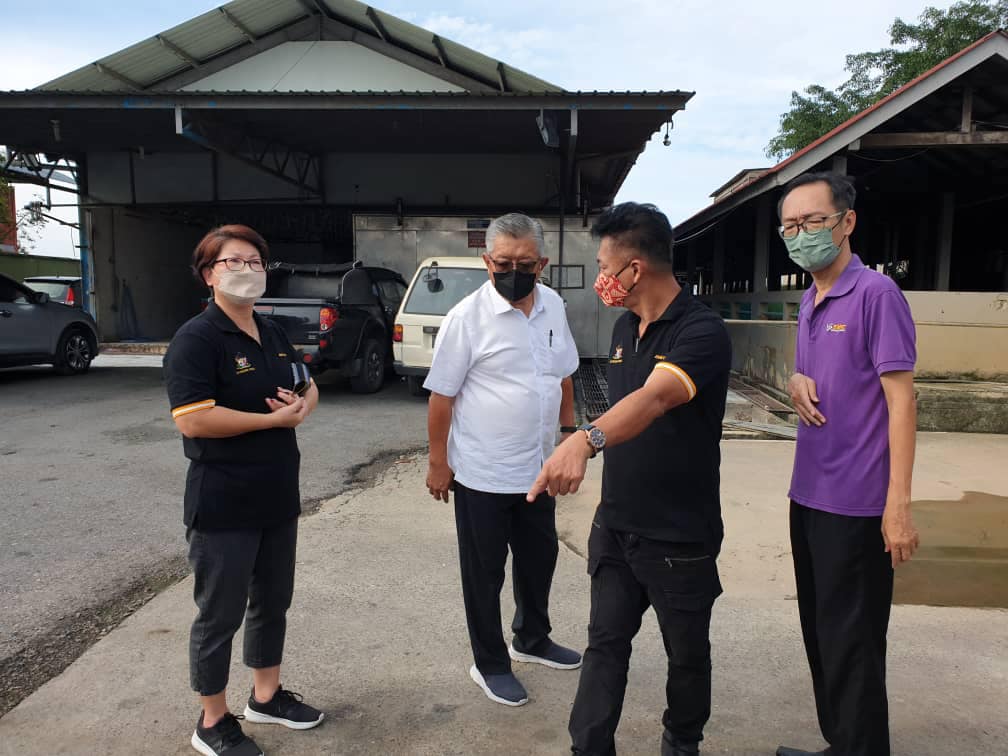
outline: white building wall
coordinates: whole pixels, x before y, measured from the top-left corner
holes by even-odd
[[[378,91],[464,91],[462,88],[355,43],[346,41],[292,42],[279,45],[182,88],[187,91],[340,91],[355,92]]]

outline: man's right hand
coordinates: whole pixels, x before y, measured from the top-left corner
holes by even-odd
[[[454,485],[454,474],[447,463],[438,463],[430,462],[426,482],[430,494],[437,500],[447,502],[449,501],[449,491],[453,489]]]
[[[788,381],[788,391],[795,409],[801,420],[808,426],[821,426],[826,423],[826,418],[820,413],[816,406],[819,402],[815,381],[807,376],[796,372]]]

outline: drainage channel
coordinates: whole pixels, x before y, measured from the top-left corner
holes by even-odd
[[[606,412],[609,408],[607,375],[604,365],[597,361],[591,360],[582,363],[575,377],[575,393],[582,418],[588,421],[593,421]]]

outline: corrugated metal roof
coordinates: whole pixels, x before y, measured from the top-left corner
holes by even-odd
[[[227,52],[246,46],[250,57],[259,51],[244,31],[259,39],[315,16],[323,24],[321,14],[311,14],[299,0],[235,0],[222,6],[42,85],[38,89],[50,91],[115,91],[148,90],[178,74],[193,70]],[[432,32],[355,0],[316,0],[326,10],[325,17],[422,57],[456,75],[460,74],[499,90],[502,74],[506,90],[525,92],[564,91],[559,87],[450,40],[438,38],[444,51],[443,62]]]

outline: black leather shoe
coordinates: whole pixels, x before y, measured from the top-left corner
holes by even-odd
[[[830,756],[831,752],[829,748],[825,750],[815,751],[810,751],[787,747],[785,746],[779,746],[776,752],[776,756]]]
[[[698,756],[699,752],[699,742],[686,742],[680,741],[674,738],[666,731],[663,735],[661,746],[661,756]]]

